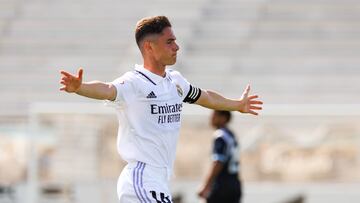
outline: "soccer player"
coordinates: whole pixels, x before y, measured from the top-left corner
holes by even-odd
[[[117,144],[118,151],[122,158],[128,163],[123,170],[118,180],[117,189],[118,196],[121,203],[139,202],[143,203],[161,202],[168,203],[172,202],[168,184],[168,180],[172,173],[180,125],[183,102],[197,104],[207,108],[242,112],[257,115],[257,110],[261,110],[262,101],[256,100],[258,96],[249,96],[250,87],[248,85],[240,99],[232,99],[226,98],[213,91],[201,89],[192,85],[177,71],[166,69],[166,66],[175,64],[179,48],[169,20],[164,16],[142,18],[136,25],[135,38],[143,58],[143,64],[135,66],[134,70],[128,72],[112,82],[108,83],[98,81],[82,82],[83,69],[80,68],[77,75],[73,75],[65,71],[61,71],[62,77],[60,83],[63,85],[60,90],[95,99],[112,101],[116,106],[119,122],[119,128]]]
[[[239,203],[241,198],[242,191],[241,190],[241,183],[238,176],[239,164],[239,147],[235,135],[231,132],[227,126],[231,119],[231,113],[228,111],[223,111],[217,110],[213,112],[211,119],[211,124],[216,130],[214,134],[213,151],[212,150],[213,158],[212,168],[210,169],[203,186],[200,189],[198,193],[199,196],[206,199],[208,203],[219,203],[223,202],[230,203]]]

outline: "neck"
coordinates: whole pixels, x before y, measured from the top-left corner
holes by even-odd
[[[214,127],[217,129],[226,128],[228,126],[224,125],[218,125]]]
[[[166,66],[159,63],[157,63],[154,61],[150,61],[144,60],[144,68],[148,70],[153,73],[162,77],[165,77],[166,74],[165,71]]]

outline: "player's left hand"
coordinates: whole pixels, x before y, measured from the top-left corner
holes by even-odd
[[[198,196],[205,199],[209,197],[211,188],[206,186],[202,187],[198,192]]]
[[[250,85],[247,85],[241,97],[240,102],[241,103],[240,107],[239,112],[244,113],[249,113],[254,115],[258,115],[259,114],[255,111],[258,110],[262,110],[261,104],[262,106],[263,102],[259,100],[254,100],[258,98],[258,95],[251,95],[249,96],[250,89]]]

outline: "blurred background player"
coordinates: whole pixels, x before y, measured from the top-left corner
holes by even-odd
[[[213,162],[205,181],[198,193],[199,196],[206,199],[207,203],[220,203],[224,202],[229,203],[240,203],[242,194],[241,184],[238,173],[239,169],[239,145],[233,132],[229,130],[228,125],[231,119],[231,113],[228,111],[214,111],[211,117],[211,124],[216,130],[214,134],[213,148],[212,152]]]

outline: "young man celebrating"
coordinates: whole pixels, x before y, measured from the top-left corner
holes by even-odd
[[[143,203],[161,202],[168,203],[172,202],[168,184],[172,172],[179,132],[183,102],[197,104],[207,108],[242,112],[257,115],[256,110],[261,110],[261,101],[256,100],[257,96],[248,96],[250,88],[248,85],[240,99],[228,99],[213,91],[200,89],[190,84],[179,72],[167,69],[166,66],[175,64],[179,47],[176,43],[176,38],[172,30],[169,20],[164,16],[156,16],[142,19],[136,24],[135,38],[143,58],[143,65],[136,65],[134,70],[126,73],[115,81],[108,83],[98,81],[82,82],[83,69],[79,69],[77,76],[61,70],[63,76],[60,82],[63,86],[60,90],[95,99],[108,100],[115,103],[119,120],[119,129],[117,147],[121,156],[128,164],[123,170],[119,178],[117,188],[118,196],[121,203]]]
[[[208,175],[203,185],[198,193],[199,196],[206,199],[208,203],[217,203],[221,202],[232,203],[239,203],[241,198],[242,191],[241,190],[241,185],[238,174],[239,168],[239,147],[235,135],[231,132],[227,126],[231,119],[231,113],[228,111],[220,111],[218,110],[213,112],[211,119],[211,124],[216,130],[214,134],[215,136],[213,144],[213,163]]]

